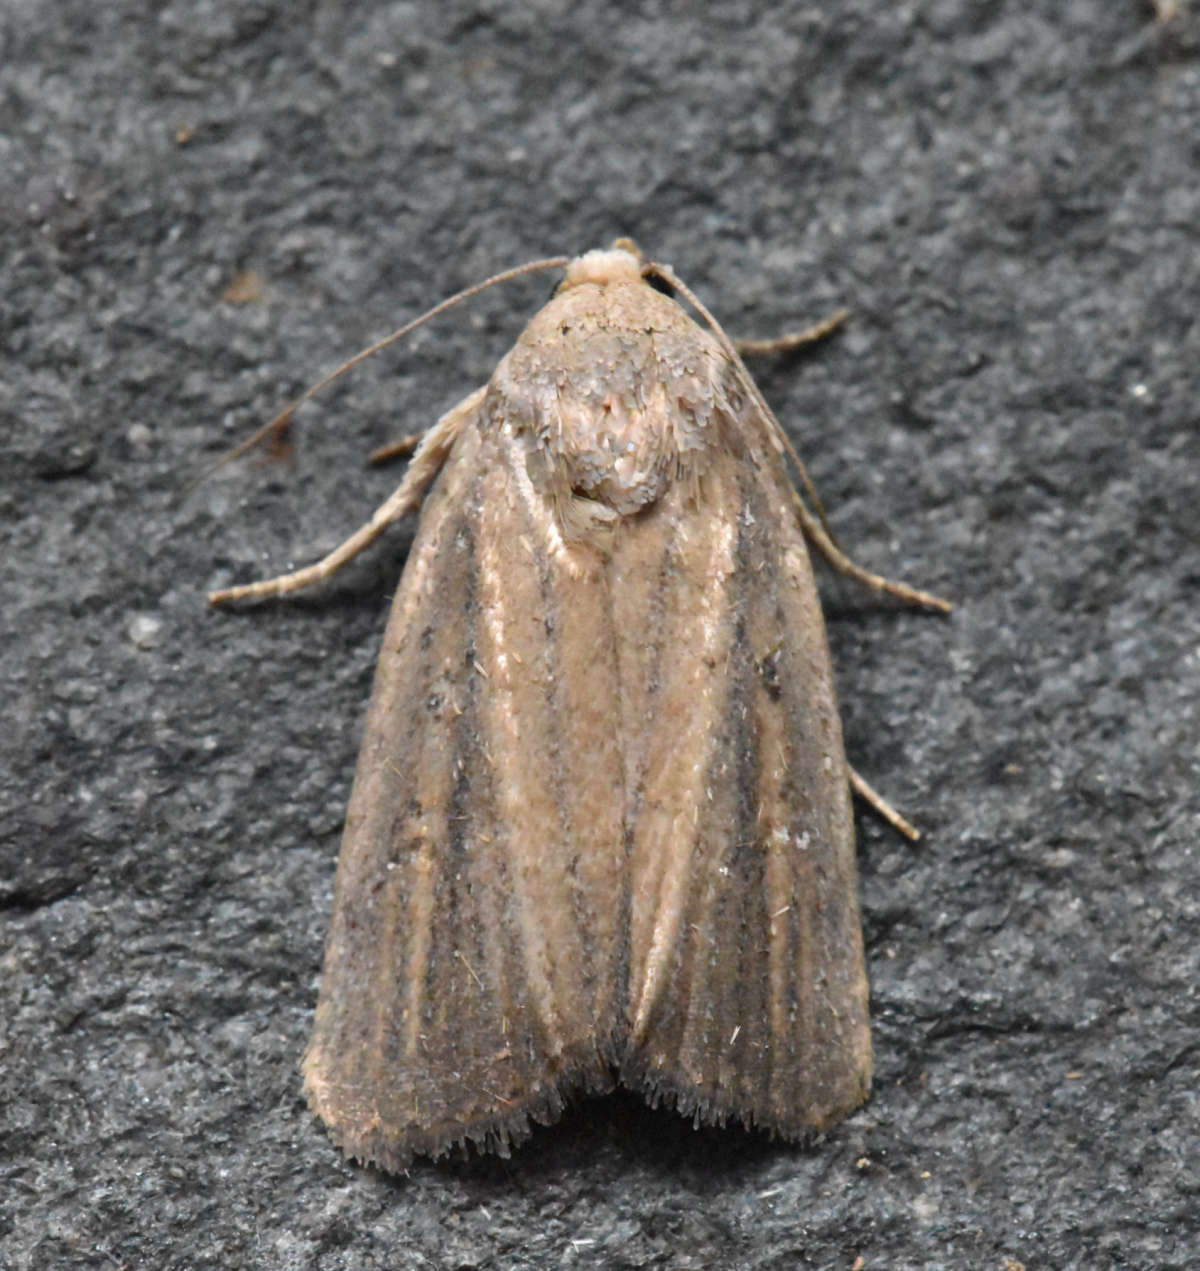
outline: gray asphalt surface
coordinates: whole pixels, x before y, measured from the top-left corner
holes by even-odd
[[[58,1],[0,11],[0,1267],[101,1268],[1184,1268],[1200,1264],[1200,792],[1200,320],[1200,21],[1189,3],[1165,24],[1137,0],[693,5],[143,3]],[[371,447],[428,424],[487,374],[549,290],[545,277],[492,293],[370,364],[299,416],[289,453],[249,457],[194,485],[204,467],[337,361],[453,290],[527,258],[603,245],[623,233],[671,263],[735,334],[769,335],[850,306],[848,329],[817,353],[760,365],[759,380],[807,462],[840,538],[862,564],[957,599],[948,621],[881,604],[838,579],[822,577],[850,760],[924,829],[914,847],[860,809],[859,848],[877,1076],[869,1104],[817,1143],[785,1148],[739,1130],[704,1131],[622,1094],[584,1102],[509,1160],[423,1165],[397,1179],[347,1165],[303,1107],[297,1073],[315,999],[340,829],[379,641],[412,526],[306,598],[229,614],[209,611],[205,590],[312,561],[361,523],[398,478],[363,463]]]

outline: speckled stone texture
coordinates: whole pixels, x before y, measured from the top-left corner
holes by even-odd
[[[15,2],[0,11],[0,1259],[2,1268],[852,1268],[1188,1268],[1200,1259],[1200,530],[1200,19],[1191,0],[1164,24],[1139,0],[646,4],[542,3]],[[859,808],[859,857],[872,996],[876,1081],[869,1104],[817,1143],[785,1148],[737,1131],[703,1131],[621,1094],[587,1101],[508,1160],[419,1166],[399,1179],[348,1166],[302,1105],[297,1068],[311,1022],[338,841],[378,643],[412,528],[402,527],[318,593],[240,612],[210,612],[204,591],[313,560],[362,522],[398,477],[363,465],[368,448],[426,424],[484,379],[548,291],[544,277],[490,293],[368,365],[299,416],[290,454],[247,458],[195,485],[205,466],[338,360],[460,286],[533,256],[599,247],[626,232],[679,271],[736,335],[770,335],[850,306],[849,328],[820,351],[758,366],[759,381],[806,459],[840,538],[860,563],[959,600],[949,621],[885,605],[822,575],[850,760],[926,831],[914,848]]]

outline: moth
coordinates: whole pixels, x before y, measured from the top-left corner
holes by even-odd
[[[825,632],[805,538],[837,568],[876,589],[940,610],[946,603],[853,566],[796,492],[787,464],[804,471],[732,343],[667,266],[646,261],[628,239],[609,249],[536,264],[566,266],[562,282],[491,376],[426,433],[399,488],[365,527],[318,565],[277,579],[212,593],[213,602],[280,594],[327,577],[397,519],[420,507],[420,519],[386,629],[345,828],[315,1025],[303,1066],[308,1101],[347,1155],[394,1171],[465,1144],[506,1154],[538,1123],[552,1123],[572,1095],[624,1085],[701,1123],[741,1122],[789,1140],[831,1126],[867,1098],[871,1059],[851,805],[852,784],[904,829],[906,825],[847,765]],[[667,283],[706,319],[704,328],[651,282]]]

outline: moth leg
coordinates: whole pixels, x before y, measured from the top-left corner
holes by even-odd
[[[797,492],[795,500],[805,535],[835,569],[873,590],[894,596],[908,603],[948,613],[952,607],[949,602],[903,583],[892,581],[857,566],[835,543],[826,523],[814,490],[797,458],[802,477],[817,507],[818,516],[814,518]],[[843,307],[823,321],[798,332],[785,334],[773,340],[741,340],[734,342],[739,355],[755,355],[790,351],[825,338],[839,328],[847,319],[849,311]],[[907,834],[911,828],[863,784],[858,793],[875,805],[882,815]]]
[[[775,341],[744,341],[735,346],[708,310],[668,267],[656,263],[652,270],[683,295],[704,318],[730,357],[740,364],[744,385],[766,421],[780,449],[790,457],[818,512],[814,518],[797,491],[793,492],[799,518],[805,535],[834,568],[873,590],[891,595],[908,603],[948,613],[952,606],[947,601],[898,582],[891,581],[855,565],[835,543],[825,523],[819,500],[802,462],[779,422],[741,361],[739,350],[753,353],[798,347],[824,337],[838,327],[846,319],[847,311],[839,311],[823,322],[791,336],[785,336]]]
[[[210,592],[209,603],[215,605],[237,600],[280,595],[324,581],[376,539],[392,521],[399,519],[418,507],[424,486],[409,480],[410,473],[389,499],[377,509],[370,521],[319,562],[291,573],[264,580]]]
[[[946,612],[951,608],[950,603],[901,583],[891,581],[855,565],[837,546],[823,525],[823,518],[813,518],[797,492],[795,500],[805,534],[835,568],[874,590],[885,592],[908,602]],[[825,338],[839,328],[848,316],[848,309],[840,309],[821,322],[798,332],[786,334],[773,340],[737,340],[735,346],[740,356],[787,352]],[[920,839],[919,831],[859,774],[847,764],[852,790],[898,831],[913,841]]]
[[[816,324],[796,332],[785,333],[777,338],[763,340],[739,339],[734,341],[734,346],[740,356],[754,356],[789,352],[824,339],[841,327],[849,315],[849,309],[841,308]]]
[[[211,592],[209,596],[210,604],[217,605],[231,601],[281,595],[309,586],[327,579],[381,535],[388,526],[416,509],[445,460],[453,443],[464,423],[475,411],[483,400],[485,388],[480,388],[443,417],[427,433],[399,487],[375,512],[368,522],[319,562],[295,572],[256,582]]]
[[[816,518],[808,509],[798,492],[794,493],[797,510],[806,537],[821,553],[833,568],[875,591],[891,595],[907,603],[946,613],[952,608],[950,602],[902,583],[890,580],[859,567],[837,546],[829,530],[815,490],[800,459],[748,372],[745,381],[753,397],[774,430],[781,445],[790,455],[817,509]],[[788,351],[822,339],[838,329],[848,316],[848,310],[840,309],[821,322],[801,331],[770,340],[757,341],[741,340],[733,343],[738,355]],[[716,330],[721,331],[706,310],[696,305]]]
[[[912,841],[917,841],[920,837],[919,831],[894,808],[859,774],[847,764],[852,790],[866,802],[872,806],[879,815],[901,833]]]
[[[897,581],[890,580],[856,565],[834,542],[826,530],[809,511],[797,493],[794,498],[798,514],[806,537],[834,569],[876,592],[890,595],[907,603],[945,613],[952,609],[951,602]]]
[[[393,442],[380,447],[370,453],[367,462],[374,466],[379,466],[397,459],[409,457],[418,447],[426,433],[417,432],[408,434]]]

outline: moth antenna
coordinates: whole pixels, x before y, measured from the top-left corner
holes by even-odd
[[[247,453],[274,430],[283,426],[300,406],[353,367],[452,307],[494,285],[509,281],[525,274],[552,268],[563,268],[570,262],[568,257],[560,256],[532,261],[497,273],[484,280],[458,292],[440,302],[421,315],[354,355],[303,393],[245,441],[218,459],[192,483],[192,488],[205,480],[221,467]]]
[[[682,281],[670,266],[657,262],[647,262],[643,271],[657,275],[679,292],[705,320],[726,354],[740,370],[744,382],[748,387],[756,404],[770,423],[794,466],[829,541],[836,545],[836,539],[825,515],[821,501],[802,461],[774,412],[766,401],[746,366],[734,343],[710,311]],[[797,493],[797,501],[801,509],[803,519],[812,519]]]
[[[676,289],[704,318],[726,354],[741,371],[743,381],[789,456],[816,511],[815,520],[797,489],[793,491],[799,518],[809,539],[835,569],[874,591],[891,595],[907,603],[948,614],[952,606],[947,600],[872,573],[855,564],[840,547],[825,516],[819,497],[796,450],[747,369],[734,344],[712,314],[667,265],[648,261],[642,272],[656,274]]]

